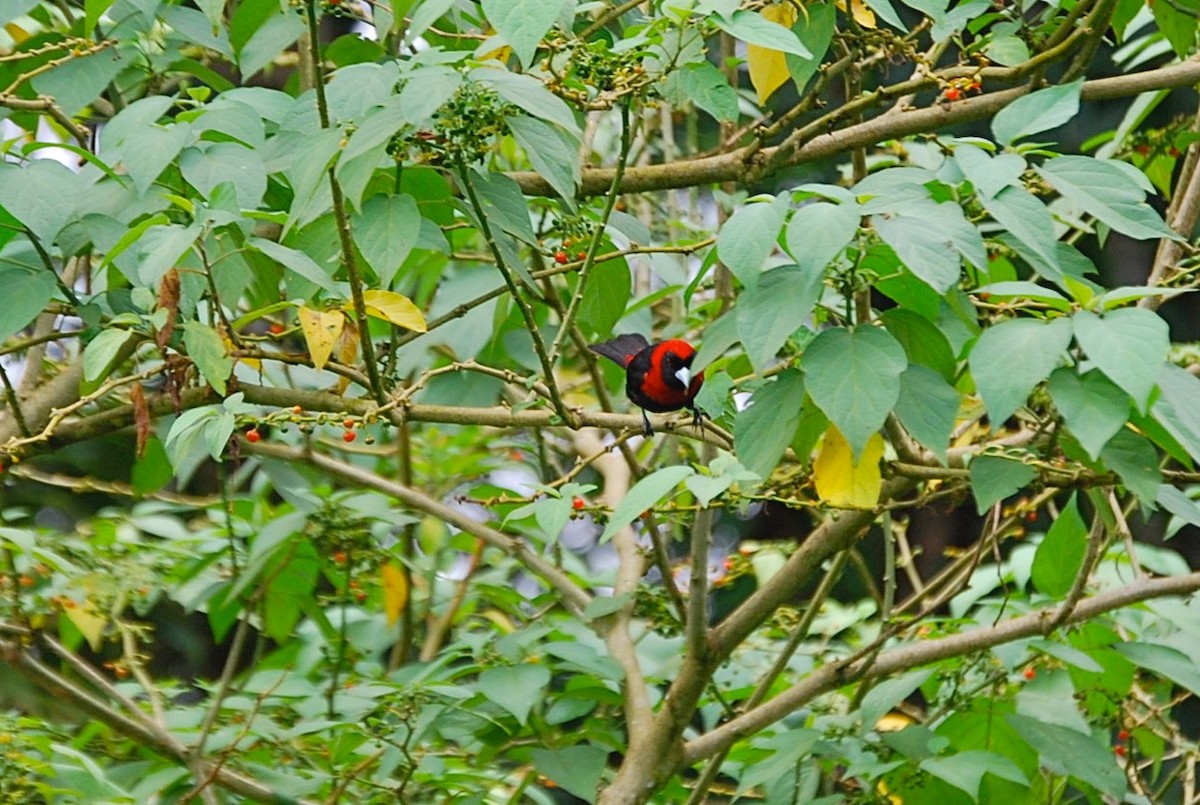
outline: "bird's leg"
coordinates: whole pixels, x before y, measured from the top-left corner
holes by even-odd
[[[643,434],[648,437],[653,435],[653,429],[645,409],[642,409],[643,425]]]
[[[696,406],[691,406],[690,409],[693,415],[693,426],[699,429],[703,429],[703,419],[707,416],[706,413]]]

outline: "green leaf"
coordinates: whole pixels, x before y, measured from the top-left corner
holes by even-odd
[[[1157,3],[1149,5],[1158,28],[1166,38],[1175,52],[1181,59],[1188,58],[1194,53],[1197,27],[1200,23],[1196,16],[1196,9],[1189,3],[1165,4],[1161,7]]]
[[[1016,36],[1008,35],[994,37],[986,44],[984,52],[990,60],[1004,66],[1015,66],[1024,62],[1030,58],[1029,48],[1025,41]]]
[[[536,246],[537,240],[530,221],[529,210],[519,185],[506,175],[473,169],[470,178],[479,198],[481,206],[491,228],[498,228],[529,245]]]
[[[1102,317],[1086,310],[1079,311],[1074,317],[1075,337],[1079,345],[1104,374],[1132,397],[1139,411],[1146,411],[1159,374],[1166,361],[1169,345],[1169,329],[1167,323],[1153,311],[1141,308],[1129,308],[1109,312]]]
[[[269,638],[282,643],[293,639],[293,631],[300,618],[304,604],[311,599],[319,575],[320,559],[311,541],[307,539],[295,540],[292,550],[278,553],[277,560],[264,574],[267,580],[263,617],[263,630]]]
[[[1029,249],[1049,267],[1055,276],[1061,276],[1062,270],[1059,263],[1058,244],[1055,234],[1054,221],[1049,209],[1037,198],[1022,187],[1008,186],[993,197],[981,196],[980,201],[991,216],[1018,241]]]
[[[1200,380],[1182,368],[1169,364],[1161,370],[1157,383],[1161,393],[1150,410],[1155,418],[1180,444],[1194,460],[1200,461],[1200,406],[1196,406],[1196,400],[1200,399]]]
[[[235,23],[242,15],[241,6],[253,5],[252,14],[266,13],[266,19],[254,27],[247,40],[239,46],[240,36],[234,35],[241,32],[236,25],[231,24],[230,37],[237,59],[239,69],[244,79],[248,79],[272,62],[274,58],[295,42],[304,30],[303,17],[283,8],[277,0],[263,0],[263,2],[242,3],[234,14]]]
[[[1160,487],[1155,501],[1173,515],[1187,524],[1200,527],[1200,506],[1191,498],[1180,490],[1168,484],[1164,484]],[[1169,527],[1163,539],[1169,539],[1176,532]]]
[[[1109,747],[1100,743],[1090,736],[1064,726],[1044,723],[1032,717],[1016,714],[1008,714],[1004,718],[1031,747],[1038,752],[1039,762],[1053,773],[1073,777],[1093,787],[1115,801],[1122,801],[1126,790],[1125,775]]]
[[[54,160],[34,159],[21,168],[9,163],[0,163],[0,205],[32,232],[48,248],[55,236],[71,218],[87,185],[83,177]]]
[[[604,748],[588,745],[577,745],[559,749],[535,749],[531,754],[534,765],[538,772],[567,792],[589,803],[596,802],[597,790],[607,764],[608,752]]]
[[[978,193],[989,198],[994,197],[1007,187],[1014,186],[1021,186],[1021,176],[1027,166],[1025,159],[1016,153],[1004,153],[993,156],[981,148],[967,143],[961,143],[954,148],[954,159],[956,164]]]
[[[1017,765],[1011,760],[1003,755],[983,750],[969,750],[948,756],[924,759],[919,765],[922,770],[967,793],[975,801],[979,801],[980,785],[985,774],[992,774],[1002,779],[1027,786],[1028,780]]]
[[[114,78],[123,70],[132,66],[126,52],[120,48],[111,48],[103,52],[85,56],[74,57],[46,72],[33,76],[31,84],[35,92],[54,98],[56,103],[68,117],[73,117],[99,97]]]
[[[885,329],[869,326],[823,330],[807,347],[802,358],[806,390],[816,404],[844,435],[857,461],[870,436],[878,431],[898,399],[900,388],[899,376],[909,365],[903,347]]]
[[[597,336],[607,336],[623,315],[632,293],[632,278],[628,263],[623,259],[615,259],[596,264],[592,269],[579,306],[579,323]]]
[[[1026,401],[1033,388],[1050,374],[1070,343],[1071,333],[1070,321],[1064,317],[1044,322],[1033,319],[1012,319],[986,329],[980,336],[969,356],[969,365],[980,395],[983,399],[993,426],[998,427]]]
[[[947,460],[947,449],[955,425],[960,404],[959,394],[941,375],[925,366],[911,363],[900,377],[900,393],[895,406],[895,413],[904,427],[918,442],[932,451],[944,464]]]
[[[812,55],[808,57],[803,57],[792,54],[785,54],[785,63],[798,91],[802,94],[807,84],[815,74],[831,43],[836,24],[836,10],[833,3],[813,2],[805,5],[805,13],[799,15],[792,28],[803,45]]]
[[[748,288],[739,298],[736,310],[738,335],[756,372],[762,374],[775,359],[777,353],[791,335],[805,323],[817,302],[823,289],[823,272],[792,265],[773,268],[763,273],[756,284]]]
[[[125,346],[133,336],[132,332],[121,329],[105,329],[89,342],[83,353],[84,380],[90,383],[104,377],[110,371]]]
[[[933,673],[932,669],[918,669],[881,682],[870,688],[862,698],[860,708],[863,730],[873,730],[879,720],[923,684]]]
[[[1145,192],[1130,176],[1128,164],[1080,156],[1061,156],[1048,161],[1036,169],[1038,174],[1068,200],[1115,230],[1135,239],[1149,239],[1168,238],[1175,240],[1184,239],[1164,222],[1157,212],[1145,202]]]
[[[787,249],[801,268],[822,274],[837,257],[854,239],[859,227],[861,215],[857,203],[836,204],[825,202],[813,202],[804,205],[794,212],[787,226],[786,235]]]
[[[200,373],[218,394],[222,396],[226,395],[226,383],[233,369],[233,361],[228,355],[221,337],[214,329],[196,321],[191,321],[184,324],[184,345]]]
[[[720,28],[733,37],[749,44],[753,44],[805,58],[813,58],[812,54],[791,30],[777,23],[767,20],[757,13],[744,10],[736,10],[728,16],[720,14],[714,15],[711,19]]]
[[[6,302],[0,309],[0,341],[4,341],[21,330],[32,324],[52,298],[57,287],[55,275],[47,269],[15,266],[0,271],[0,287],[3,291]]]
[[[691,467],[681,465],[665,467],[646,476],[634,485],[615,508],[600,538],[600,542],[606,542],[622,529],[631,523],[643,513],[660,502],[677,487],[682,480],[695,472]]]
[[[573,206],[581,175],[581,168],[577,144],[560,128],[531,117],[513,116],[505,119],[515,139],[525,152],[535,170],[546,179],[563,200]]]
[[[169,126],[151,124],[127,137],[114,151],[125,167],[125,171],[139,194],[145,194],[162,173],[188,144],[197,136],[187,123],[180,122]],[[110,151],[106,147],[105,155]]]
[[[504,69],[481,67],[470,71],[468,78],[490,88],[503,98],[520,107],[526,114],[557,125],[578,141],[582,138],[582,133],[571,109],[562,99],[548,90],[543,82],[530,75],[517,73]],[[413,84],[417,91],[422,91],[423,82],[414,80]],[[424,71],[419,74],[423,81]]]
[[[547,33],[558,17],[562,5],[544,0],[482,0],[483,11],[496,30],[512,48],[522,67],[529,68],[542,37]]]
[[[179,416],[172,424],[165,441],[165,446],[170,456],[172,465],[178,469],[193,451],[194,446],[203,438],[210,446],[216,440],[208,437],[207,431],[214,430],[219,434],[224,429],[222,408],[214,405],[189,409]],[[214,460],[220,461],[223,454],[223,445],[222,449],[210,454]],[[231,427],[228,435],[233,435]]]
[[[1120,429],[1129,418],[1130,406],[1129,396],[1098,371],[1091,371],[1079,377],[1074,370],[1063,367],[1055,370],[1050,376],[1049,390],[1056,405],[1065,418],[1067,427],[1093,459],[1098,459],[1103,447]]]
[[[883,313],[880,318],[884,326],[904,348],[910,364],[920,364],[934,370],[948,383],[955,382],[957,368],[954,356],[947,338],[932,322],[914,311],[903,308],[894,308]]]
[[[887,213],[873,215],[871,220],[881,239],[893,248],[900,259],[910,271],[940,293],[944,293],[959,281],[962,258],[980,268],[988,265],[980,232],[965,219],[960,206],[956,203],[938,204],[928,199],[915,199],[898,205]]]
[[[1031,579],[1035,587],[1044,594],[1056,598],[1063,596],[1070,590],[1082,565],[1087,547],[1087,527],[1078,509],[1077,495],[1073,494],[1066,507],[1062,509],[1036,550],[1031,570]]]
[[[1114,648],[1140,668],[1151,671],[1169,680],[1196,695],[1200,695],[1200,670],[1193,659],[1177,649],[1166,646],[1143,642],[1117,643]]]
[[[975,458],[970,462],[969,470],[973,495],[976,501],[977,512],[982,515],[995,504],[1022,489],[1036,477],[1036,469],[1022,462],[1001,457],[984,455]]]
[[[260,237],[252,237],[247,240],[248,245],[261,252],[286,268],[327,291],[334,292],[337,288],[331,276],[332,272],[322,269],[313,259],[303,252]]]
[[[680,88],[695,105],[711,115],[718,121],[736,121],[739,115],[739,107],[737,95],[722,72],[707,61],[686,65],[680,73]]]
[[[1109,441],[1101,453],[1101,460],[1107,468],[1117,473],[1128,490],[1138,498],[1144,507],[1150,510],[1155,509],[1159,486],[1162,482],[1162,473],[1158,464],[1158,455],[1150,441],[1127,428],[1123,428]]]
[[[489,701],[510,713],[522,724],[526,722],[532,709],[544,696],[544,690],[551,680],[551,674],[548,668],[539,664],[524,664],[512,666],[488,668],[479,675],[478,684],[479,690]]]
[[[758,278],[768,257],[775,248],[783,222],[778,206],[772,203],[750,203],[739,208],[721,227],[717,240],[717,252],[720,259],[745,286],[751,287]]]
[[[1048,306],[1067,313],[1071,307],[1071,303],[1057,291],[1029,281],[1002,281],[981,286],[973,292],[984,299],[990,298],[1002,300],[1013,299],[1026,299],[1043,303]]]
[[[1073,118],[1078,112],[1080,92],[1083,84],[1083,78],[1070,83],[1051,87],[1023,96],[996,113],[992,121],[992,129],[997,142],[1002,145],[1009,145],[1022,138],[1061,126]]]
[[[173,224],[151,226],[126,250],[113,261],[132,284],[154,288],[168,271],[178,265],[185,254],[191,250],[196,240],[204,232],[200,225],[185,226]]]
[[[747,469],[762,478],[768,478],[779,462],[796,432],[805,395],[803,379],[799,371],[787,368],[772,382],[764,384],[752,396],[747,407],[738,414],[734,426],[734,441],[737,457]]]
[[[232,182],[237,189],[239,207],[246,209],[257,209],[265,192],[267,183],[265,168],[259,155],[255,150],[233,142],[204,143],[203,147],[189,147],[183,151],[179,162],[184,178],[206,198],[210,198],[214,189],[224,182]]]
[[[361,213],[352,219],[352,230],[355,243],[377,276],[380,288],[389,288],[396,275],[416,244],[420,235],[422,218],[415,199],[407,194],[393,195],[378,195],[371,197],[363,206]]]

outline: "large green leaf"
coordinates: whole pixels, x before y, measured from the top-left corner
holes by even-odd
[[[723,30],[735,38],[748,43],[811,59],[812,54],[791,30],[777,23],[769,21],[756,13],[744,10],[736,10],[729,16],[718,14],[713,16],[712,21]]]
[[[0,341],[4,341],[19,331],[30,325],[51,299],[57,286],[55,275],[46,269],[17,266],[0,271],[0,283],[5,299],[5,305],[0,306]]]
[[[810,2],[805,5],[805,14],[801,14],[792,28],[804,46],[812,55],[807,58],[793,54],[785,54],[785,60],[788,70],[798,90],[802,92],[809,81],[815,74],[831,42],[836,24],[836,11],[834,3],[820,2]]]
[[[721,260],[742,283],[748,287],[753,285],[762,271],[767,258],[775,248],[783,223],[782,215],[778,205],[771,203],[751,203],[740,207],[721,227],[717,241],[717,253]]]
[[[420,235],[422,218],[415,200],[408,194],[374,196],[365,203],[361,212],[353,220],[352,230],[355,243],[377,276],[381,288],[389,288],[395,276],[416,244]]]
[[[920,768],[930,774],[967,793],[975,801],[979,801],[980,786],[985,774],[992,774],[1002,779],[1021,784],[1028,785],[1028,780],[1017,765],[1011,760],[1003,755],[994,752],[981,750],[970,750],[943,757],[928,758],[920,762]]]
[[[266,170],[257,151],[234,142],[219,142],[190,147],[183,151],[179,162],[184,178],[198,190],[203,197],[210,198],[215,188],[226,182],[232,183],[237,190],[239,206],[245,209],[255,209],[259,206],[267,186]]]
[[[612,538],[615,534],[638,518],[641,514],[660,502],[674,490],[683,479],[695,472],[690,466],[677,465],[665,467],[644,477],[634,485],[614,509],[600,538],[600,542],[605,542]]]
[[[998,143],[1008,145],[1019,139],[1060,126],[1072,119],[1078,111],[1080,94],[1084,80],[1080,79],[1068,84],[1054,86],[1021,97],[997,113],[992,120],[992,129]]]
[[[988,411],[993,427],[998,427],[1025,402],[1033,388],[1050,374],[1070,343],[1071,333],[1070,321],[1063,317],[1045,322],[1033,319],[1012,319],[984,330],[970,353],[969,364],[978,390]]]
[[[1129,429],[1124,427],[1108,442],[1101,453],[1101,460],[1107,468],[1117,473],[1128,490],[1135,495],[1148,510],[1155,510],[1159,487],[1162,482],[1162,473],[1158,464],[1158,455],[1150,441]]]
[[[1052,278],[1061,276],[1062,270],[1059,265],[1058,244],[1055,236],[1054,221],[1049,209],[1037,198],[1022,187],[1007,186],[993,197],[981,196],[980,201],[991,216],[1018,241],[1024,245],[1052,271]]]
[[[977,146],[964,143],[955,147],[954,152],[955,163],[982,197],[992,198],[1009,186],[1021,186],[1020,178],[1027,166],[1026,160],[1016,153],[1005,153],[993,156]]]
[[[1130,397],[1098,371],[1092,371],[1080,376],[1074,370],[1063,367],[1054,371],[1050,377],[1049,390],[1056,405],[1065,418],[1067,426],[1092,458],[1097,459],[1104,446],[1129,418],[1130,408]]]
[[[233,367],[233,361],[228,355],[221,337],[214,329],[197,321],[190,321],[184,324],[184,343],[189,356],[203,377],[219,395],[224,396],[226,392],[226,384]]]
[[[301,251],[264,238],[253,237],[248,240],[249,245],[305,279],[324,289],[332,292],[336,287],[332,278],[333,269],[324,269],[305,253]]]
[[[1152,407],[1153,416],[1180,444],[1194,460],[1200,461],[1200,407],[1195,402],[1200,399],[1200,380],[1184,369],[1168,364],[1161,370],[1157,382],[1161,394]]]
[[[1129,642],[1115,645],[1115,649],[1136,664],[1139,668],[1151,671],[1171,681],[1195,695],[1200,695],[1200,670],[1193,659],[1175,648],[1143,642]]]
[[[1057,598],[1064,595],[1070,590],[1081,567],[1087,548],[1087,527],[1078,509],[1076,494],[1060,512],[1037,548],[1031,570],[1031,579],[1036,588],[1046,595]]]
[[[1165,363],[1169,347],[1169,332],[1167,323],[1155,313],[1143,308],[1129,308],[1112,311],[1101,317],[1087,310],[1081,310],[1073,317],[1075,336],[1080,346],[1104,374],[1132,397],[1139,410],[1145,412],[1160,372]]]
[[[740,412],[734,425],[734,439],[736,454],[742,465],[762,478],[768,478],[783,455],[796,432],[805,395],[803,378],[796,369],[788,369],[781,373],[775,380],[760,387],[751,398],[747,408]]]
[[[624,314],[632,292],[632,278],[628,263],[623,259],[615,259],[596,264],[592,269],[579,306],[579,323],[597,336],[607,336]]]
[[[73,215],[87,184],[82,175],[73,172],[55,160],[41,159],[31,161],[21,168],[9,163],[0,163],[0,205],[25,226],[48,248],[55,236]]]
[[[789,252],[801,268],[823,273],[840,253],[853,241],[858,229],[861,215],[856,203],[835,204],[827,202],[812,202],[801,207],[793,213],[786,230],[786,244]]]
[[[522,116],[511,116],[505,119],[508,126],[518,144],[522,147],[535,170],[544,177],[564,201],[573,207],[581,173],[581,168],[577,143],[561,128],[532,117]]]
[[[532,76],[488,67],[481,67],[469,71],[469,79],[487,86],[503,98],[516,105],[529,115],[557,125],[577,140],[583,136],[572,110],[562,99],[548,90],[543,82]],[[415,91],[421,92],[423,71],[414,76],[412,83]]]
[[[686,65],[682,70],[672,74],[678,76],[678,89],[682,92],[684,97],[719,121],[736,121],[739,115],[739,103],[737,95],[722,72],[707,61]]]
[[[948,383],[955,382],[957,368],[954,356],[946,336],[928,319],[916,312],[905,308],[894,308],[882,314],[880,318],[885,327],[903,346],[911,364],[920,364],[934,370]]]
[[[819,298],[823,287],[821,272],[792,265],[774,268],[763,273],[757,283],[746,290],[739,298],[736,310],[738,334],[755,371],[761,374],[771,365],[780,347],[805,323]]]
[[[520,723],[524,724],[534,706],[544,698],[544,690],[551,680],[550,670],[545,665],[535,664],[524,664],[512,666],[489,668],[481,673],[478,680],[479,690],[489,701],[512,714]]]
[[[925,682],[933,673],[932,669],[916,669],[876,684],[861,697],[860,713],[864,730],[874,729],[878,721],[894,707],[904,700]]]
[[[1100,743],[1090,736],[1064,726],[1046,723],[1025,715],[1009,714],[1004,718],[1030,746],[1038,752],[1040,763],[1053,773],[1071,776],[1095,788],[1115,801],[1121,801],[1126,790],[1125,775],[1109,747]]]
[[[982,514],[1000,501],[1014,494],[1032,481],[1036,475],[1036,469],[1019,461],[997,456],[984,455],[974,458],[971,462],[969,468],[972,492],[975,499],[978,513]]]
[[[511,47],[523,67],[528,67],[535,56],[539,42],[556,20],[562,5],[544,0],[482,0],[482,7],[488,20]]]
[[[1071,202],[1115,230],[1135,239],[1150,239],[1167,238],[1183,240],[1181,236],[1165,224],[1161,217],[1146,203],[1144,190],[1130,173],[1133,168],[1127,164],[1074,155],[1057,157],[1037,168],[1038,174]]]
[[[982,238],[978,230],[965,219],[961,207],[955,203],[938,204],[930,200],[918,199],[899,205],[889,213],[872,216],[872,222],[883,241],[892,247],[908,269],[940,293],[944,293],[958,281],[963,258],[981,269],[988,264]]]
[[[268,637],[282,643],[293,639],[293,631],[300,618],[304,606],[311,601],[319,573],[320,559],[311,541],[307,539],[297,539],[292,550],[279,553],[275,562],[265,572],[266,584],[262,620],[263,630]]]
[[[918,442],[932,451],[942,462],[946,462],[950,437],[955,425],[960,403],[959,393],[941,375],[925,366],[911,363],[900,377],[900,393],[895,405],[895,413],[904,427]]]
[[[597,790],[607,764],[608,750],[599,747],[588,745],[577,745],[558,749],[535,749],[532,753],[534,765],[538,772],[567,792],[589,803],[595,803]]]
[[[815,403],[844,435],[856,459],[860,455],[870,436],[878,431],[895,404],[900,392],[900,375],[909,364],[901,344],[884,329],[868,326],[852,328],[837,328],[823,331],[807,347],[802,358],[806,389]]]
[[[71,58],[49,71],[35,75],[31,82],[33,89],[38,93],[54,98],[55,102],[67,116],[74,117],[86,106],[99,97],[111,81],[124,69],[130,67],[132,51],[114,48],[93,55]]]

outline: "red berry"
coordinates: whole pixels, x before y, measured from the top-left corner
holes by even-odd
[[[1027,522],[1033,522],[1037,520],[1038,515],[1036,511],[1030,511],[1026,513],[1025,518]]]
[[[980,301],[986,301],[990,300],[991,296],[991,292],[982,292],[978,294]]]
[[[1036,669],[1031,666],[1024,669],[1023,673],[1025,680],[1033,680],[1036,676]]]
[[[1117,736],[1118,741],[1124,742],[1128,741],[1130,737],[1130,733],[1124,729],[1120,729]]]
[[[261,439],[261,433],[255,428],[251,428],[245,435],[246,440],[252,443],[258,443]]]
[[[943,94],[947,101],[958,101],[962,96],[962,91],[956,87],[948,87]]]
[[[350,418],[346,418],[343,422],[343,426],[348,430],[353,429],[356,425],[356,421]]]
[[[555,262],[561,265],[567,263],[569,260],[569,255],[564,251],[560,250],[554,253],[554,258]]]
[[[285,327],[279,323],[272,323],[269,328],[270,333],[277,335],[282,333],[285,331]]]
[[[581,511],[585,506],[585,502],[582,498],[577,496],[572,500],[572,506],[575,511]]]
[[[577,261],[582,261],[586,259],[586,251],[579,251],[576,256]]]
[[[1120,757],[1124,757],[1126,754],[1126,747],[1122,745],[1117,745],[1112,748],[1115,754]]]
[[[1168,156],[1174,158],[1180,157],[1181,153],[1179,149],[1175,147],[1170,147],[1168,150]]]
[[[333,558],[335,564],[342,565],[346,563],[347,559],[347,555],[345,551],[338,551],[334,553]]]
[[[1151,150],[1149,144],[1142,143],[1134,146],[1134,151],[1141,156],[1148,156]]]
[[[356,432],[352,430],[347,430],[342,437],[345,442],[350,443],[356,440],[357,436]]]

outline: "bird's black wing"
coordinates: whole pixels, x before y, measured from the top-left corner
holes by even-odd
[[[588,349],[607,358],[626,368],[636,355],[650,346],[648,341],[643,335],[627,333],[618,335],[612,339],[607,341],[590,345]]]

